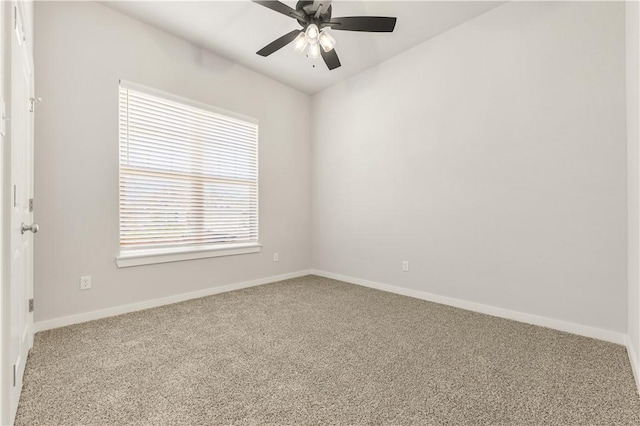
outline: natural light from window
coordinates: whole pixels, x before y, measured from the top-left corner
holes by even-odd
[[[121,80],[119,98],[119,171],[120,260],[128,258],[230,249],[235,250],[258,246],[258,121],[230,113],[221,113],[215,108]]]

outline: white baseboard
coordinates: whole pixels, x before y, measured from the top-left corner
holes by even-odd
[[[636,359],[631,364],[637,369],[637,355],[628,343],[628,339],[625,334],[564,321],[519,312],[449,297],[434,294],[328,272],[316,270],[303,270],[290,273],[220,286],[187,293],[94,311],[36,322],[33,324],[34,332],[42,331],[137,311],[207,296],[299,277],[311,274],[411,297],[481,313],[576,334],[627,346],[630,356]],[[639,373],[635,369],[636,379]]]
[[[618,344],[625,345],[627,338],[626,334],[544,317],[519,312],[454,298],[434,294],[417,290],[410,289],[342,275],[323,271],[311,270],[312,274],[349,283],[407,296],[419,299],[451,306],[467,310],[530,324],[575,334]]]
[[[638,354],[632,344],[628,336],[626,336],[626,346],[628,355],[632,368],[633,373],[638,391],[640,395],[640,358],[638,358]]]
[[[33,326],[35,332],[43,331],[113,316],[175,303],[207,296],[275,282],[307,275],[311,274],[311,270],[303,270],[290,273],[220,286],[205,289],[193,292],[179,294],[171,296],[125,305],[73,315],[35,322]]]

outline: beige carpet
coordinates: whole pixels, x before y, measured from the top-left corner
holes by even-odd
[[[44,332],[37,334],[27,367],[16,425],[122,425],[305,424],[544,425],[640,425],[640,405],[625,347],[312,276],[310,276]]]

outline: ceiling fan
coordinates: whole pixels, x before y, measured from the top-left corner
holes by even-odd
[[[296,19],[303,28],[294,30],[277,39],[258,51],[257,54],[266,57],[294,41],[295,50],[299,52],[306,52],[309,57],[315,59],[321,55],[328,68],[332,70],[341,66],[339,59],[335,50],[335,40],[327,30],[330,29],[335,30],[373,32],[393,32],[396,22],[396,17],[359,16],[351,17],[340,17],[332,18],[332,8],[330,0],[301,0],[297,2],[295,10],[282,2],[270,0],[264,1],[252,0],[256,3],[287,16]]]

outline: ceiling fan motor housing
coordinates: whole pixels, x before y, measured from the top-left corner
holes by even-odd
[[[322,23],[328,23],[331,19],[332,7],[330,4],[324,13],[321,13],[317,18],[315,17],[317,9],[314,8],[314,1],[310,0],[299,0],[296,5],[296,10],[304,14],[307,18],[307,22],[297,19],[298,23],[303,27],[306,28],[309,24],[314,23],[320,28],[322,28]]]

